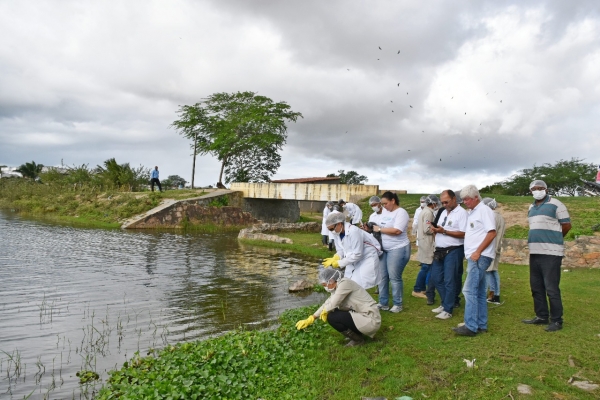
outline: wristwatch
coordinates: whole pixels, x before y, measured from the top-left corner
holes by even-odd
[[[446,231],[444,228],[442,234],[445,235],[446,235]]]

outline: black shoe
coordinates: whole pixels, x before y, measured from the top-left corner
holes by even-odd
[[[523,323],[528,324],[542,325],[546,325],[550,322],[549,321],[546,317],[546,319],[540,318],[536,316],[532,319],[526,320],[528,319],[522,320]]]
[[[463,326],[451,328],[457,335],[463,336],[467,336],[471,337],[476,336],[476,332],[474,332],[469,329],[465,326],[463,324]]]
[[[478,328],[477,332],[478,334],[481,333],[486,333],[489,331],[486,329]]]
[[[562,322],[551,322],[547,327],[544,331],[551,332],[557,331],[562,329]]]
[[[427,299],[427,305],[433,305],[434,303],[434,299]]]

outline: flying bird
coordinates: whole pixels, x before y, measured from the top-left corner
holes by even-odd
[[[408,91],[407,94],[408,96]]]
[[[466,116],[466,111],[465,114]]]
[[[502,103],[502,100],[500,100],[500,103]]]
[[[391,103],[394,103],[392,102],[394,101],[390,100]]]
[[[411,108],[413,108],[411,104],[410,107]]]
[[[453,99],[453,97],[450,98]]]
[[[397,85],[399,88],[400,83],[398,83]]]
[[[382,51],[381,47],[378,47],[380,51],[381,49]]]
[[[350,69],[346,69],[349,71],[350,71]]]
[[[440,159],[440,163],[442,161],[441,157]]]
[[[391,111],[394,112],[394,110]]]
[[[400,50],[399,49],[397,54],[400,54]]]

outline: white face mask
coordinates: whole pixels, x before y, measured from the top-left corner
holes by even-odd
[[[426,207],[426,203],[425,202],[421,202],[420,204],[421,208],[422,208]]]
[[[330,293],[334,293],[335,292],[335,288],[333,289],[331,289],[326,286],[325,285],[325,290]]]
[[[337,227],[337,223],[336,226],[335,226],[333,231],[331,231],[332,235],[335,236],[340,236],[340,232],[338,232],[336,231]]]
[[[374,206],[376,207],[371,207],[374,212],[379,213],[377,212],[381,211],[381,207],[379,206]]]
[[[545,198],[546,196],[546,191],[544,190],[536,190],[531,192],[535,200],[541,200]]]

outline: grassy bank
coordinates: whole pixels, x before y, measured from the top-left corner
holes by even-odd
[[[335,253],[329,251],[327,247],[323,246],[321,242],[321,237],[319,233],[298,233],[287,232],[283,233],[278,233],[277,236],[293,239],[293,244],[276,243],[274,242],[258,240],[239,240],[243,243],[276,249],[280,249],[320,259],[330,257]]]
[[[445,321],[437,320],[423,300],[409,296],[418,269],[417,264],[411,261],[404,272],[404,311],[398,314],[383,312],[381,330],[366,346],[348,349],[343,347],[342,336],[319,320],[305,331],[295,331],[294,322],[307,317],[315,308],[292,310],[283,314],[278,330],[249,332],[240,331],[204,341],[181,344],[144,358],[135,358],[120,370],[112,373],[110,381],[100,393],[100,399],[157,397],[179,399],[201,398],[326,399],[357,399],[361,397],[385,396],[390,399],[405,395],[413,398],[444,399],[500,399],[506,397],[520,398],[516,390],[518,384],[527,384],[533,388],[532,399],[597,399],[599,391],[589,394],[567,383],[572,376],[600,383],[600,354],[594,350],[600,343],[600,327],[597,322],[597,311],[600,307],[600,299],[597,295],[598,270],[574,270],[563,274],[562,285],[566,324],[561,332],[546,333],[541,326],[522,325],[520,319],[533,316],[527,267],[501,264],[502,297],[505,302],[502,306],[489,305],[489,333],[470,338],[454,336],[450,328],[462,321],[463,308],[456,310],[453,318]],[[467,368],[463,359],[476,359],[476,368]]]
[[[201,190],[177,190],[162,192],[123,192],[116,190],[101,190],[97,187],[86,185],[77,187],[69,185],[53,184],[42,184],[21,179],[1,179],[0,184],[0,208],[12,210],[21,214],[41,217],[55,222],[84,227],[114,228],[120,226],[122,221],[135,215],[143,213],[159,205],[163,199],[181,199],[203,195]]]

